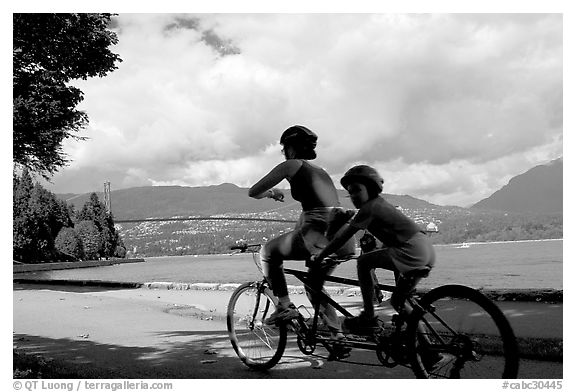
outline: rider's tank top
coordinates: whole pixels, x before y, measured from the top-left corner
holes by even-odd
[[[303,211],[309,211],[315,208],[324,207],[330,207],[339,206],[337,191],[330,177],[327,172],[320,168],[312,165],[305,160],[302,160],[302,166],[290,180],[291,190],[291,194],[293,198],[301,203]]]

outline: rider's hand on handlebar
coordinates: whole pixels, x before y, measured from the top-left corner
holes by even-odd
[[[317,265],[316,258],[316,256],[315,255],[311,255],[310,257],[306,259],[305,264],[306,267],[309,268],[310,268]]]
[[[317,255],[313,255],[308,259],[306,261],[306,267],[311,268],[322,268],[326,267],[326,260],[323,258],[318,258]]]
[[[277,201],[283,202],[284,200],[284,194],[281,190],[274,188],[273,188],[269,190],[270,194],[268,197],[273,199]]]

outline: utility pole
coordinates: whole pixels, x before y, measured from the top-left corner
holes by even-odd
[[[111,206],[110,187],[110,182],[104,182],[104,202],[107,214],[111,214]]]

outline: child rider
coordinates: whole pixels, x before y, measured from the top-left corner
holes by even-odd
[[[312,264],[321,262],[325,257],[331,254],[350,238],[359,230],[367,230],[385,245],[384,248],[362,254],[357,258],[357,271],[360,284],[364,308],[360,315],[345,320],[344,325],[349,331],[360,333],[374,331],[378,326],[373,304],[374,282],[371,272],[376,268],[382,268],[394,271],[396,279],[396,286],[391,298],[391,304],[399,313],[412,311],[404,301],[422,277],[426,276],[435,263],[435,252],[426,235],[416,223],[380,196],[383,189],[384,180],[374,168],[364,165],[359,165],[348,170],[341,180],[342,186],[347,190],[354,205],[359,210],[349,223],[343,226],[329,244],[312,259]]]

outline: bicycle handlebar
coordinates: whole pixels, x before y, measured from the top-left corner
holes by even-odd
[[[325,257],[323,261],[316,265],[312,265],[311,259],[307,259],[305,262],[306,267],[318,267],[324,269],[332,267],[347,261],[358,258],[354,255],[349,255],[341,258],[335,257]],[[253,244],[243,243],[230,246],[230,250],[237,250],[241,253],[244,253],[250,248],[260,247],[262,245],[257,243]]]
[[[321,263],[315,265],[311,263],[311,259],[307,259],[305,264],[308,268],[312,267],[316,267],[322,269],[326,269],[340,264],[356,258],[354,255],[349,255],[351,256],[343,257],[344,258],[326,257],[324,258]]]
[[[252,244],[244,243],[246,244],[241,244],[230,246],[230,249],[233,250],[238,250],[241,252],[246,252],[248,248],[253,247],[258,247],[261,245],[259,244]]]

